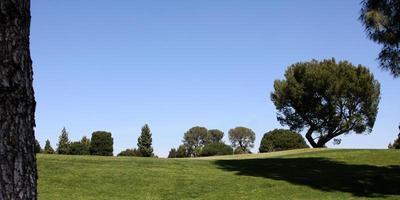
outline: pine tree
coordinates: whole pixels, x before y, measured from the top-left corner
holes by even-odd
[[[67,132],[65,127],[64,127],[61,132],[61,135],[59,137],[59,141],[57,145],[58,145],[57,152],[59,154],[69,154],[69,150],[70,142],[68,136],[68,132]]]
[[[47,139],[45,143],[44,152],[44,153],[49,154],[54,154],[54,150],[51,146],[50,141]]]
[[[142,157],[149,157],[153,156],[152,140],[152,136],[148,125],[146,123],[142,128],[140,137],[138,139],[138,149]]]

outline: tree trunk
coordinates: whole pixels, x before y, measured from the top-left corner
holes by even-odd
[[[4,200],[37,199],[37,178],[36,159],[34,151],[35,140],[34,137],[34,128],[35,124],[34,119],[35,103],[32,83],[33,79],[32,64],[29,48],[30,20],[30,0],[0,0],[0,200]]]

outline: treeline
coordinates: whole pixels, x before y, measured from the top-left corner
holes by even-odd
[[[254,147],[255,133],[250,128],[240,127],[233,128],[229,130],[228,135],[231,145],[227,145],[222,139],[225,133],[217,129],[208,130],[204,127],[197,126],[188,130],[183,137],[182,144],[177,148],[172,148],[169,153],[168,157],[171,158],[196,157],[221,155],[242,154],[251,153],[250,148]],[[308,146],[301,135],[292,131],[283,129],[275,129],[275,130],[265,133],[260,145],[259,152],[268,152],[302,148],[308,148]]]
[[[64,127],[61,132],[58,141],[56,150],[53,149],[48,139],[46,140],[44,149],[41,148],[39,143],[36,139],[35,153],[53,154],[76,155],[86,155],[109,156],[113,156],[113,138],[111,132],[103,131],[97,131],[93,132],[90,139],[85,136],[84,135],[80,141],[70,141],[66,128]],[[151,133],[149,128],[147,124],[143,126],[141,135],[138,139],[138,149],[128,149],[118,154],[118,156],[134,156],[149,157],[154,156],[153,152],[152,143]]]

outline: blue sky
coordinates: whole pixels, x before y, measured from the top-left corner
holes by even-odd
[[[354,64],[361,64],[369,67],[381,85],[381,98],[380,109],[373,132],[367,135],[342,135],[342,145],[333,146],[330,142],[328,147],[343,148],[384,148],[397,137],[400,111],[400,79],[395,79],[377,67],[376,58],[381,47],[367,39],[358,18],[360,5],[358,0],[322,1],[266,1],[262,0],[248,1],[243,0],[163,1],[61,1],[41,0],[32,2],[31,49],[34,71],[34,86],[37,101],[36,122],[36,136],[42,145],[47,138],[55,148],[61,129],[66,126],[71,140],[79,140],[83,135],[90,136],[93,131],[104,130],[112,132],[114,139],[114,155],[124,149],[135,147],[142,126],[148,122],[153,134],[153,146],[157,155],[166,156],[170,148],[178,146],[185,131],[197,125],[212,129],[217,128],[225,132],[224,140],[229,143],[227,133],[229,129],[238,126],[247,126],[256,132],[255,152],[263,134],[271,129],[283,127],[276,121],[276,110],[269,97],[275,79],[282,79],[286,67],[296,62],[334,57],[338,60],[348,60]]]

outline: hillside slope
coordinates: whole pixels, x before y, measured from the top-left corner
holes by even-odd
[[[37,155],[39,174],[39,199],[47,200],[60,199],[201,199],[329,199],[400,199],[400,151],[392,150],[343,150],[321,149],[309,149],[278,152],[274,153],[189,159],[126,158],[114,157],[46,155]]]

